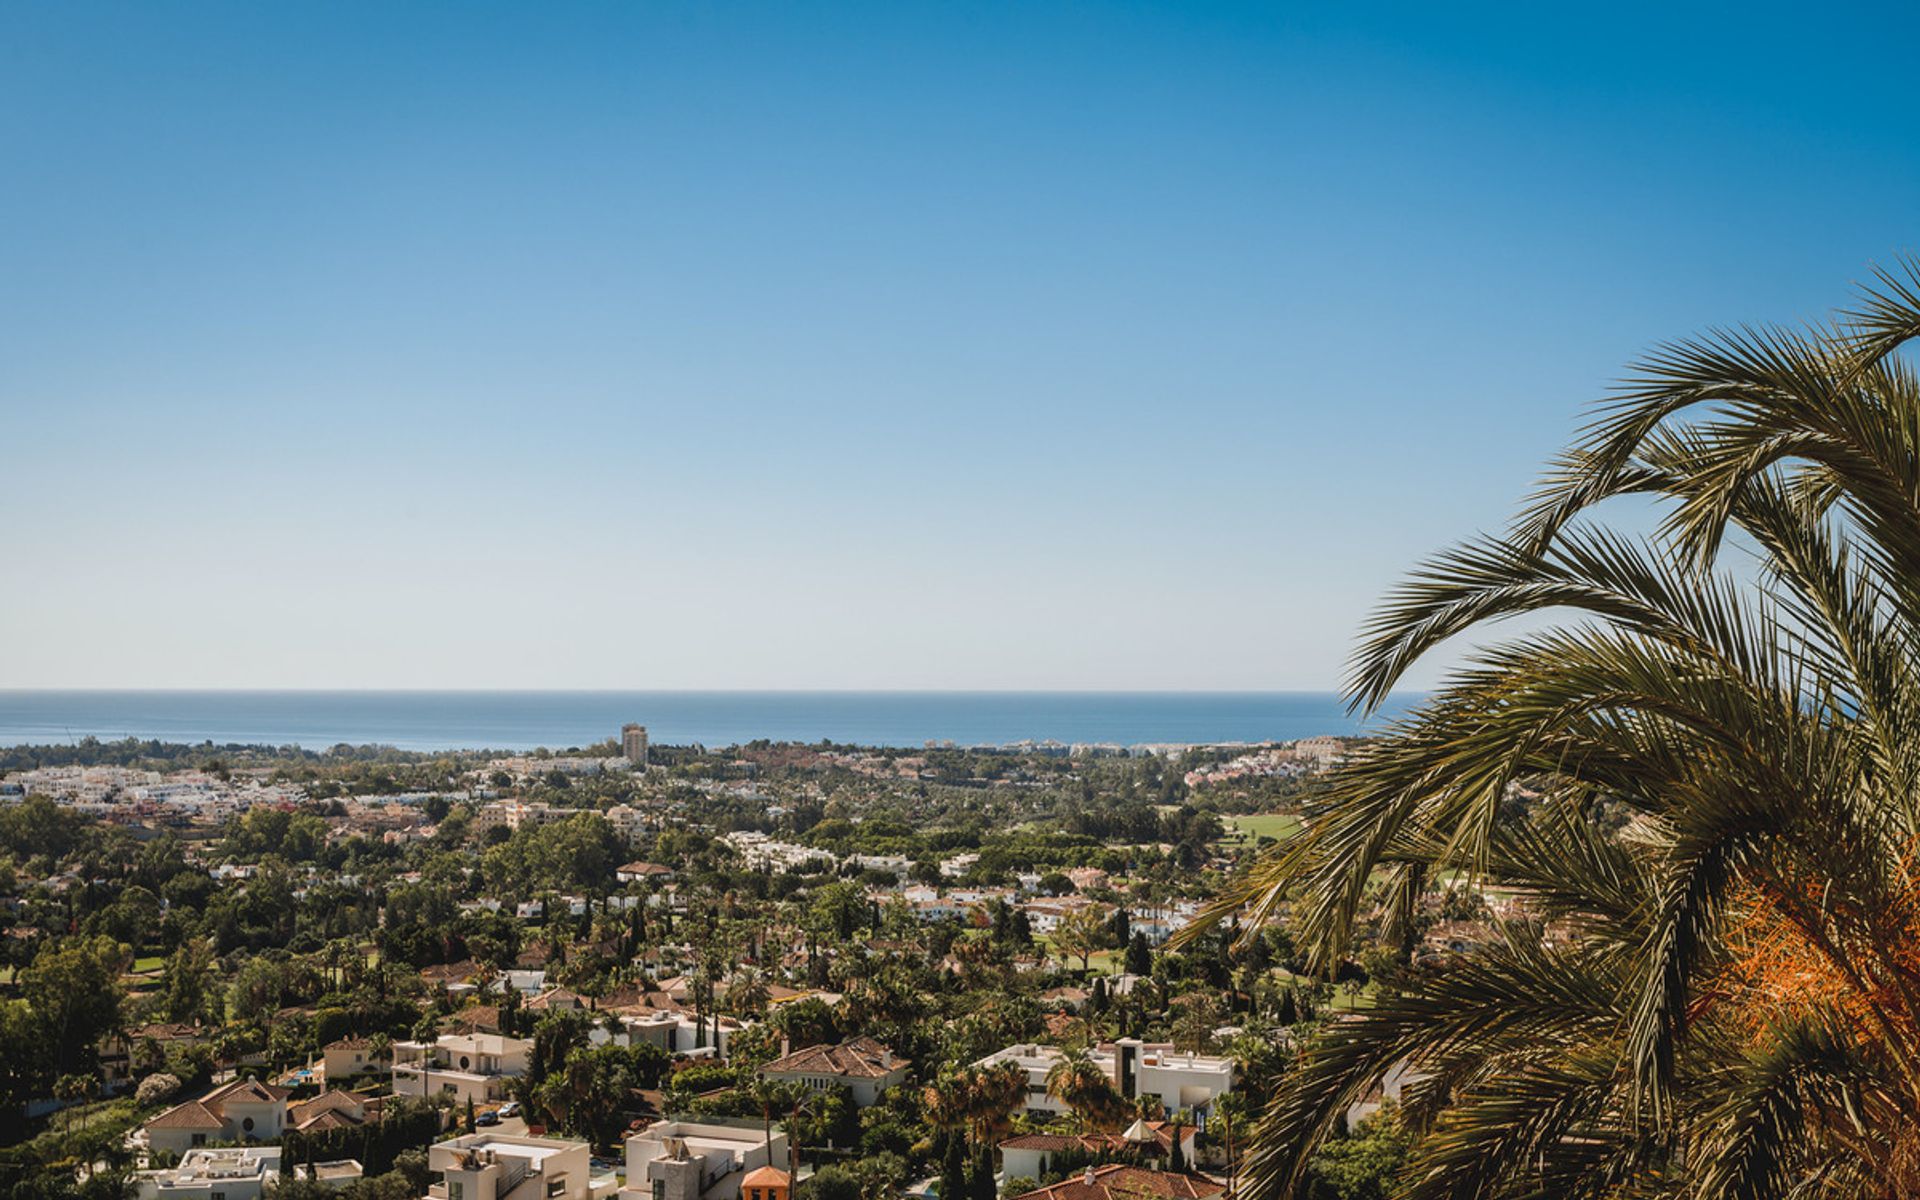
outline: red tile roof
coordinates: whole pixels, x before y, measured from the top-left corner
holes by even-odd
[[[853,1078],[881,1078],[910,1065],[907,1060],[892,1055],[889,1049],[870,1037],[859,1037],[834,1046],[818,1045],[804,1048],[768,1063],[761,1069],[763,1073],[832,1075]]]
[[[146,1123],[145,1128],[174,1129],[221,1129],[224,1123],[221,1118],[200,1101],[195,1100],[175,1107],[153,1118]]]
[[[1124,1164],[1109,1164],[1051,1186],[1025,1193],[1014,1200],[1138,1200],[1149,1197],[1171,1200],[1203,1200],[1225,1194],[1224,1184],[1202,1175],[1151,1170]]]

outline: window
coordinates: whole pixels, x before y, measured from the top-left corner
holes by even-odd
[[[193,1133],[191,1136],[191,1145],[195,1147],[205,1146],[207,1136],[203,1133]]]
[[[651,1195],[653,1200],[665,1200],[665,1179],[653,1179],[652,1184]]]
[[[255,1128],[255,1120],[251,1117],[245,1117],[242,1122],[242,1129],[247,1132],[251,1133]]]
[[[449,1180],[447,1184],[448,1200],[463,1200],[463,1184],[461,1181]]]

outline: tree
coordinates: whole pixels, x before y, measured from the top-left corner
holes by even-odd
[[[803,1200],[862,1200],[860,1182],[853,1172],[843,1166],[828,1165],[820,1168],[805,1184]]]
[[[147,1076],[141,1080],[136,1090],[135,1097],[137,1103],[143,1106],[148,1106],[160,1103],[177,1093],[182,1085],[180,1079],[168,1073],[158,1072]]]
[[[1052,934],[1052,945],[1064,960],[1069,957],[1079,957],[1082,972],[1089,968],[1091,955],[1108,946],[1109,929],[1101,907],[1096,904],[1069,911],[1060,917]]]
[[[1206,1053],[1212,1049],[1215,1029],[1220,1025],[1220,1015],[1217,1003],[1205,993],[1192,993],[1182,998],[1179,1014],[1172,1024],[1172,1040],[1176,1049],[1194,1054]]]
[[[1127,1104],[1107,1074],[1084,1053],[1063,1055],[1049,1070],[1045,1082],[1046,1094],[1070,1108],[1087,1131],[1108,1130],[1117,1126],[1127,1113]]]
[[[218,1012],[213,986],[215,970],[211,943],[200,939],[192,939],[179,947],[167,961],[164,976],[164,1010],[169,1020],[180,1022],[198,1022],[208,1015],[210,1004]]]
[[[118,1028],[121,1023],[119,974],[128,957],[123,947],[110,939],[98,937],[45,946],[21,977],[21,991],[50,1050],[56,1072],[79,1065],[91,1069],[99,1037]]]
[[[1395,1111],[1390,1106],[1361,1124],[1353,1136],[1334,1139],[1325,1144],[1309,1163],[1305,1193],[1307,1200],[1384,1200],[1396,1194],[1396,1186],[1405,1176],[1411,1138]]]
[[[1366,628],[1351,678],[1352,699],[1371,710],[1436,646],[1516,616],[1525,631],[1484,647],[1386,736],[1358,747],[1306,806],[1307,830],[1260,865],[1214,909],[1270,914],[1288,896],[1310,966],[1325,971],[1344,959],[1370,890],[1405,906],[1425,881],[1459,870],[1518,895],[1571,936],[1544,940],[1536,923],[1510,923],[1444,971],[1412,972],[1372,1007],[1321,1027],[1263,1121],[1241,1193],[1278,1198],[1328,1170],[1344,1108],[1402,1060],[1448,1083],[1432,1135],[1415,1143],[1394,1194],[1414,1198],[1594,1194],[1604,1179],[1637,1196],[1910,1196],[1920,1137],[1920,892],[1912,868],[1920,821],[1920,379],[1896,351],[1920,332],[1920,262],[1866,290],[1857,311],[1828,331],[1747,330],[1677,344],[1650,359],[1560,460],[1514,530],[1441,555],[1392,596]],[[1604,526],[1603,501],[1650,497],[1664,516],[1652,534],[1628,537]]]
[[[70,1106],[91,1096],[98,1089],[98,1077],[92,1074],[78,1073],[60,1076],[55,1082],[53,1092],[54,1098],[64,1106]],[[69,1130],[71,1127],[71,1113],[66,1113],[65,1117]]]

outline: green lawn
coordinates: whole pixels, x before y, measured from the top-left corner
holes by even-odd
[[[1223,818],[1223,823],[1229,831],[1229,840],[1250,844],[1257,843],[1260,838],[1265,837],[1284,842],[1299,833],[1303,827],[1300,817],[1292,814],[1268,813],[1262,814],[1228,816]]]
[[[136,957],[133,963],[132,970],[136,973],[141,973],[161,970],[166,960],[163,956],[155,956]]]

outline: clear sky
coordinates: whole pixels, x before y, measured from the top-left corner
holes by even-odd
[[[1920,8],[1823,6],[1203,4],[87,3],[10,0],[0,24],[0,686],[1333,688],[1366,607],[1421,554],[1505,519],[1588,401],[1652,343],[1717,323],[1821,317],[1873,263],[1920,247]]]

